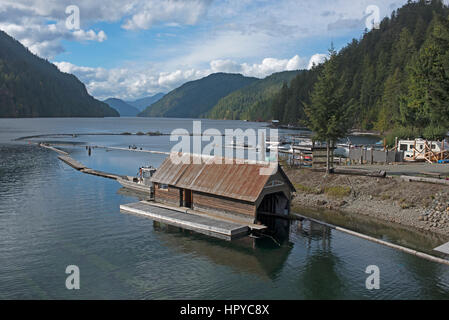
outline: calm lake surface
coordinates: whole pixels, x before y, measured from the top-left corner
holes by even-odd
[[[186,231],[161,225],[143,217],[120,213],[119,205],[137,201],[136,196],[122,190],[118,182],[80,173],[60,162],[54,152],[15,139],[26,136],[63,133],[110,133],[159,131],[169,133],[178,127],[192,131],[192,120],[124,118],[112,119],[0,119],[0,299],[413,299],[449,299],[449,267],[437,264],[336,231],[311,223],[291,223],[289,237],[279,245],[269,238],[257,239],[245,238],[230,243]],[[61,148],[90,167],[119,174],[135,175],[140,166],[150,164],[157,167],[165,158],[161,155],[94,149],[90,158],[84,148],[73,143],[122,147],[132,145],[152,150],[169,151],[174,142],[170,142],[168,136],[82,136],[50,137],[41,140],[66,142],[67,146]],[[227,128],[261,128],[265,125],[236,121],[216,121],[204,120],[202,129],[215,128],[223,131]],[[78,265],[81,276],[81,290],[68,291],[65,286],[67,265]],[[373,291],[366,290],[366,267],[377,264],[381,271],[381,289]]]

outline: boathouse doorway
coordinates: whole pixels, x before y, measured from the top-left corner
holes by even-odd
[[[183,189],[183,206],[187,208],[192,208],[193,200],[193,195],[192,190],[187,189]]]
[[[290,208],[290,202],[283,192],[279,192],[277,193],[269,194],[264,197],[261,203],[257,209],[257,220],[266,226],[271,230],[274,230],[276,227],[276,220],[281,219],[285,220],[289,214]]]

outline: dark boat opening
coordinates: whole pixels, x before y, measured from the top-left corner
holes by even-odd
[[[282,237],[288,234],[289,220],[289,212],[290,204],[288,198],[281,192],[270,194],[266,195],[263,199],[257,210],[257,221],[261,223],[267,227],[270,234]]]

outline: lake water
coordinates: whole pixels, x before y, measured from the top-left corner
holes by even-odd
[[[449,267],[434,263],[333,230],[311,223],[291,223],[289,237],[279,245],[269,238],[259,239],[247,238],[229,242],[158,224],[147,218],[121,213],[118,205],[138,201],[135,196],[122,190],[118,182],[80,173],[60,162],[55,153],[24,141],[13,141],[20,137],[44,134],[69,133],[110,133],[159,131],[169,133],[176,128],[192,129],[192,120],[123,118],[119,119],[0,119],[0,299],[360,299],[449,299]],[[66,145],[63,149],[92,168],[122,174],[135,175],[139,166],[150,164],[158,166],[165,156],[121,151],[109,151],[94,149],[90,158],[83,147]],[[168,151],[173,143],[168,136],[81,136],[74,137],[50,137],[43,139],[71,143],[125,147],[132,145],[146,149]],[[263,124],[234,121],[207,121],[202,122],[203,128],[216,128],[224,132],[224,128],[262,128]],[[67,265],[78,265],[81,276],[81,290],[68,291],[65,286]],[[381,290],[368,291],[365,286],[366,268],[374,264],[380,268]]]

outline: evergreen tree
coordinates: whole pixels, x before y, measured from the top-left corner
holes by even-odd
[[[287,84],[286,85],[285,81],[272,107],[272,112],[273,120],[278,120],[282,121],[283,120],[287,102],[288,100],[289,92]]]
[[[384,90],[380,104],[378,119],[375,125],[375,129],[381,132],[385,132],[395,127],[398,118],[400,113],[399,109],[401,96],[403,92],[403,87],[401,79],[401,73],[398,67],[395,73],[387,79],[385,83]]]
[[[412,126],[422,129],[430,125],[437,126],[448,127],[449,123],[449,35],[449,25],[448,20],[435,15],[430,28],[429,36],[418,54],[413,60],[409,67],[409,82],[408,95],[405,102],[401,105],[401,110],[403,121],[409,121]]]
[[[337,71],[337,54],[332,47],[329,52],[329,59],[325,65],[317,81],[311,94],[311,102],[306,106],[305,110],[308,117],[308,123],[310,128],[315,134],[314,139],[327,142],[327,172],[331,171],[330,156],[330,147],[333,146],[338,139],[345,137],[352,124],[350,120],[352,115],[352,108],[345,102],[344,95],[345,86]]]

